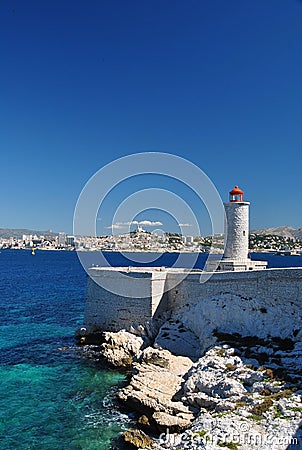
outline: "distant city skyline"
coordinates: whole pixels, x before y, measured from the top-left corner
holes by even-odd
[[[74,209],[82,189],[93,174],[108,163],[125,155],[142,152],[166,152],[183,157],[200,167],[214,183],[223,201],[228,201],[228,192],[237,184],[244,190],[246,200],[251,202],[250,229],[287,225],[302,228],[301,193],[302,139],[301,127],[302,107],[302,64],[300,44],[302,40],[302,2],[277,0],[245,2],[238,0],[187,1],[117,1],[107,2],[55,0],[49,3],[39,1],[3,0],[0,5],[0,51],[2,66],[0,74],[1,228],[51,229],[72,234]],[[178,182],[153,175],[129,179],[109,193],[97,218],[98,234],[107,234],[113,224],[116,230],[129,220],[113,221],[116,205],[140,189],[155,188],[170,189],[186,201],[197,215],[202,235],[210,232],[210,221],[205,208],[191,191]],[[146,225],[149,232],[157,227],[169,231],[178,231],[180,223],[185,224],[189,234],[195,235],[185,216],[179,222],[163,211],[150,209],[140,213],[130,221],[158,223],[163,225]]]

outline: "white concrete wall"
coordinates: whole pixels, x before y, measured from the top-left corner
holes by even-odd
[[[227,239],[224,256],[224,258],[237,259],[237,260],[244,259],[248,258],[249,230],[249,202],[230,202],[224,204],[225,206],[226,217]]]
[[[196,329],[207,329],[207,321],[225,332],[238,332],[246,334],[281,336],[295,337],[296,330],[301,328],[302,322],[302,268],[274,269],[255,271],[214,273],[210,279],[204,283],[200,283],[200,272],[192,272],[183,280],[183,271],[179,270],[168,270],[164,272],[150,268],[142,270],[131,269],[127,283],[134,286],[129,291],[144,293],[144,298],[133,297],[129,298],[114,294],[96,284],[92,279],[88,278],[87,291],[87,298],[84,325],[90,329],[118,331],[123,328],[129,329],[131,325],[137,326],[148,322],[155,316],[165,313],[175,314],[186,305],[190,309],[195,310],[194,317]],[[118,282],[117,271],[113,269],[94,269],[93,274],[94,279],[101,277],[104,286],[108,288]],[[178,278],[182,281],[177,285]]]
[[[223,293],[232,293],[244,296],[247,299],[256,297],[267,298],[265,297],[273,298],[279,302],[285,302],[300,301],[302,306],[302,268],[286,268],[282,269],[270,269],[255,271],[231,272],[217,272],[213,274],[209,280],[204,283],[200,283],[200,274],[196,273],[191,273],[177,286],[169,291],[169,308],[173,310],[186,303],[213,296]],[[177,272],[168,274],[168,279],[170,283],[175,283],[173,278],[181,276]]]
[[[162,271],[153,269],[134,269],[121,268],[117,269],[111,268],[94,268],[89,271],[90,275],[87,279],[87,291],[84,320],[84,324],[90,331],[100,330],[117,331],[121,329],[129,329],[131,325],[137,326],[145,323],[149,321],[157,314],[167,309],[164,305],[164,290],[166,275],[166,271]]]

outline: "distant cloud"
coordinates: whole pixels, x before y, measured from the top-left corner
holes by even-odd
[[[124,226],[119,224],[113,224],[104,228],[109,229],[119,229],[124,228]]]
[[[193,225],[186,223],[179,223],[178,225],[181,227],[190,227]]]
[[[151,226],[162,226],[163,224],[159,221],[154,221],[142,220],[144,221],[136,222],[136,224],[140,225]],[[134,222],[132,222],[133,223],[134,225]]]
[[[163,225],[161,222],[157,221],[142,220],[144,221],[140,221],[122,222],[118,222],[117,225],[126,226],[136,225],[153,226],[159,226]]]
[[[107,227],[105,228],[110,229],[119,229],[127,227],[132,225],[149,226],[153,227],[154,226],[161,226],[163,225],[162,222],[158,221],[154,221],[144,220],[143,221],[139,221],[123,222],[118,222]]]

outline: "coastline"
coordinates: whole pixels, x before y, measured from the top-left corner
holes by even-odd
[[[120,389],[117,395],[118,401],[137,419],[137,427],[124,433],[116,448],[123,448],[124,443],[131,444],[129,448],[152,448],[157,450],[186,448],[190,449],[197,448],[213,450],[223,446],[230,448],[238,448],[230,445],[235,444],[242,450],[269,450],[273,448],[285,450],[289,444],[302,444],[302,430],[300,429],[302,417],[302,391],[301,387],[302,349],[302,342],[293,343],[288,339],[274,338],[265,340],[250,336],[240,336],[236,334],[224,334],[213,336],[213,343],[196,358],[174,354],[161,346],[164,342],[159,339],[160,333],[153,337],[145,335],[139,336],[122,330],[116,333],[106,332],[96,338],[98,347],[83,346],[83,353],[89,354],[90,348],[94,348],[111,367],[125,369],[131,373],[128,385]],[[176,319],[173,323],[169,322],[170,329],[177,333],[179,326]],[[272,447],[272,437],[287,444]],[[181,334],[178,330],[180,348],[182,347]],[[260,436],[262,446],[258,447]],[[279,358],[278,366],[275,360]]]
[[[161,310],[153,287],[162,279],[155,276],[149,295],[150,299],[145,304],[141,299],[136,303],[105,292],[100,286],[88,291],[85,316],[87,329],[83,326],[78,334],[78,341],[89,355],[89,344],[97,345],[97,352],[110,366],[130,371],[129,384],[118,392],[117,399],[137,420],[136,428],[124,433],[123,440],[133,446],[125,448],[146,448],[178,450],[183,448],[213,450],[225,447],[243,450],[289,450],[288,445],[302,445],[302,345],[300,296],[302,277],[302,268],[283,268],[237,272],[219,272],[204,284],[200,283],[200,276],[192,273],[174,290],[170,285],[169,297],[163,296],[164,304]],[[151,304],[154,311],[160,309],[161,317],[159,321],[143,312],[149,310]],[[94,268],[95,272],[106,279],[106,268]],[[105,330],[110,325],[108,309],[113,311],[111,332]],[[149,268],[146,278],[149,287],[149,272],[159,273],[156,269]],[[272,439],[278,439],[282,443],[272,447]],[[169,283],[175,274],[172,270],[171,276],[163,279]],[[127,306],[132,314],[127,322]],[[119,323],[119,309],[123,312]],[[110,279],[115,272],[111,268]]]
[[[214,256],[223,254],[223,252],[217,252],[217,249],[215,249],[215,253],[210,253],[205,251],[195,250],[188,249],[188,250],[180,249],[182,250],[152,250],[130,249],[126,250],[120,249],[86,249],[64,248],[52,248],[34,247],[34,251],[58,251],[82,253],[110,253],[131,254],[135,253],[148,254],[156,254],[160,255],[167,254],[176,254],[174,253],[183,254],[191,254],[210,255]],[[277,254],[281,253],[276,250],[270,250],[262,251],[259,250],[255,251],[249,251],[249,255],[256,255],[279,256],[283,258],[302,258],[302,254]],[[21,250],[32,251],[32,247],[5,247],[0,249],[0,251],[9,251],[11,250],[16,251]]]
[[[206,255],[210,253],[200,251],[184,250],[168,250],[163,251],[155,250],[144,250],[136,249],[138,250],[133,249],[129,250],[115,249],[86,249],[88,250],[82,249],[77,249],[77,250],[73,248],[69,249],[65,248],[44,248],[34,247],[35,251],[58,251],[77,252],[94,253],[98,252],[107,253],[119,253],[123,254],[128,253],[144,253],[148,254],[152,253],[156,254],[175,253],[189,253],[204,254]],[[33,249],[25,246],[21,248],[4,248],[0,250],[27,250],[31,251]]]

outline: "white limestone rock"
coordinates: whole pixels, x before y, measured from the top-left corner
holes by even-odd
[[[302,371],[302,341],[299,341],[295,343],[294,349],[289,352],[284,352],[282,358],[281,356],[281,361],[284,366],[289,368],[290,369],[295,369],[295,371]]]
[[[234,355],[234,349],[217,347],[210,350],[194,364],[188,374],[184,389],[183,402],[193,405],[198,408],[200,412],[192,427],[179,435],[168,433],[161,435],[155,446],[155,450],[168,449],[194,449],[217,450],[222,447],[244,450],[285,450],[302,448],[302,431],[300,427],[302,416],[301,392],[296,394],[286,389],[284,384],[275,380],[269,381],[267,371],[247,368],[239,357]]]
[[[192,366],[192,362],[189,358],[172,355],[169,351],[156,349],[148,347],[142,353],[138,361],[133,364],[133,375],[129,385],[123,389],[119,394],[119,399],[127,403],[127,405],[148,416],[153,423],[155,423],[159,430],[163,430],[169,427],[179,430],[187,428],[195,417],[190,408],[175,397],[181,389],[184,379],[183,377]]]
[[[181,307],[173,316],[174,320],[179,320],[183,323],[185,328],[191,331],[199,338],[201,354],[210,348],[216,345],[217,341],[214,335],[214,330],[217,329],[221,332],[233,334],[237,333],[243,336],[255,336],[266,339],[270,336],[276,336],[282,338],[290,337],[295,340],[299,341],[299,336],[292,337],[293,323],[293,317],[300,318],[300,305],[292,304],[292,316],[285,315],[284,310],[281,306],[277,307],[274,299],[265,299],[265,306],[266,313],[263,313],[263,300],[257,297],[246,299],[239,295],[227,293],[223,293],[211,298],[186,306]],[[263,349],[264,352],[272,355],[272,351]],[[301,348],[297,346],[297,351],[300,352]]]
[[[243,364],[239,357],[232,355],[234,349],[223,349],[219,347],[215,347],[209,351],[194,365],[188,374],[187,380],[184,385],[184,395],[183,400],[188,402],[190,405],[204,408],[215,411],[222,411],[232,409],[235,403],[244,400],[248,392],[241,379]],[[237,380],[235,374],[239,368],[238,374],[239,380]]]
[[[264,376],[263,372],[255,371],[246,367],[245,366],[244,370],[236,371],[232,375],[237,377],[235,378],[240,382],[247,386],[253,386],[254,384],[263,380]]]
[[[280,391],[280,385],[274,385],[273,383],[267,382],[256,382],[252,385],[251,390],[251,392],[255,393],[260,392],[260,393],[266,390],[268,390],[273,393],[276,393]]]
[[[195,361],[200,355],[200,349],[199,340],[197,336],[191,331],[185,327],[181,321],[177,319],[176,320],[170,319],[162,325],[155,340],[154,345],[155,348],[160,348],[168,350],[172,353],[177,356],[186,356]]]
[[[107,361],[112,365],[116,367],[123,367],[131,365],[134,357],[138,357],[141,353],[141,349],[144,343],[143,339],[124,330],[117,332],[104,332],[104,342],[101,346],[102,354]]]

